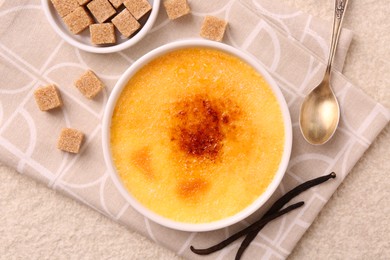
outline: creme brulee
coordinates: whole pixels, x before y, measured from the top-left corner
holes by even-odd
[[[113,113],[111,125],[111,149],[114,163],[118,173],[127,189],[141,204],[160,215],[179,222],[200,223],[215,221],[234,215],[248,206],[266,190],[278,169],[284,149],[284,127],[281,109],[273,92],[263,77],[250,66],[234,56],[211,48],[187,48],[162,55],[143,67],[131,78],[118,99]]]

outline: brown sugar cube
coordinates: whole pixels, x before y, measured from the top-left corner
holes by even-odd
[[[114,27],[115,26],[111,23],[104,23],[100,24],[94,24],[90,25],[90,29],[91,41],[94,44],[111,44],[116,42],[116,37]]]
[[[75,129],[69,128],[63,128],[61,131],[57,144],[57,148],[63,151],[69,152],[72,153],[78,153],[84,137],[83,133]]]
[[[85,73],[80,76],[80,77],[74,84],[79,90],[83,95],[90,99],[96,96],[104,87],[104,85],[101,80],[97,77],[93,71],[89,70],[88,69]]]
[[[59,93],[55,85],[48,85],[46,86],[37,88],[34,92],[34,96],[37,104],[40,110],[42,111],[46,111],[62,106],[62,101]]]
[[[187,0],[165,0],[164,2],[164,6],[167,13],[169,19],[172,20],[176,19],[189,13],[190,13],[190,8],[188,4]]]
[[[222,41],[227,25],[227,22],[219,18],[211,16],[206,16],[203,22],[201,27],[200,36],[201,36],[208,39],[216,41]]]
[[[80,6],[72,12],[63,18],[64,23],[66,24],[68,28],[73,34],[77,34],[86,29],[89,25],[93,23],[93,20],[88,14],[84,8]]]
[[[99,23],[103,23],[104,22],[109,18],[116,13],[115,9],[113,8],[108,0],[94,0],[87,5],[88,8]]]
[[[148,1],[146,0],[124,0],[124,4],[125,6],[130,12],[134,17],[134,18],[138,20],[148,12],[149,12],[152,8]]]
[[[125,0],[109,0],[114,7],[117,8],[122,4],[123,4],[123,1]]]
[[[52,3],[54,7],[60,16],[63,17],[67,15],[76,9],[79,5],[77,1],[78,0],[51,0]]]
[[[84,5],[91,1],[92,0],[77,0],[79,5]]]
[[[124,9],[124,10],[112,19],[112,22],[115,26],[120,32],[120,33],[126,37],[129,37],[141,27],[140,23],[133,17],[127,9]]]

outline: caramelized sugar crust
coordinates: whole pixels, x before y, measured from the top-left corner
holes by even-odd
[[[227,106],[233,104],[232,100],[214,99],[210,98],[207,94],[197,94],[180,101],[174,104],[174,116],[172,122],[171,141],[175,143],[181,151],[191,157],[216,161],[218,157],[221,157],[223,142],[228,132],[234,130],[234,120],[239,116],[241,112],[238,106]]]

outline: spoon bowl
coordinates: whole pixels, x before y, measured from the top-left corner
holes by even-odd
[[[320,83],[320,85],[311,91],[306,97],[301,107],[300,125],[304,137],[309,143],[318,145],[326,143],[331,138],[335,132],[339,121],[340,109],[336,98],[328,81],[326,79]]]

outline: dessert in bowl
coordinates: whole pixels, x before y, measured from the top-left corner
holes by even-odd
[[[108,101],[103,121],[103,151],[113,181],[127,201],[138,211],[153,221],[171,228],[187,231],[207,231],[222,228],[240,221],[261,207],[274,192],[284,175],[290,156],[292,141],[291,121],[288,108],[281,92],[272,78],[250,55],[224,44],[205,40],[186,40],[167,44],[150,52],[138,60],[125,72],[116,85]]]

